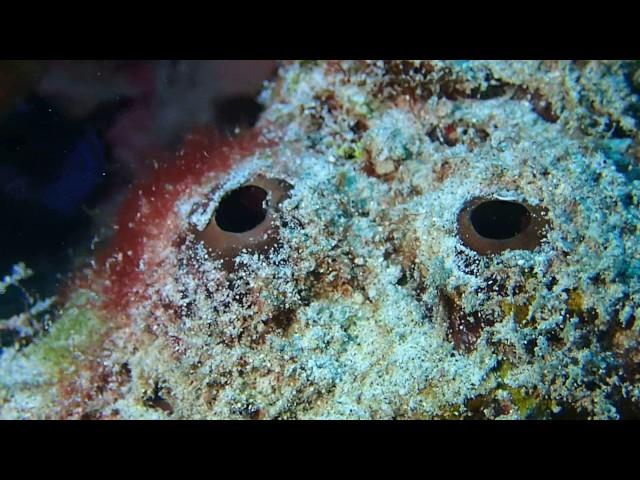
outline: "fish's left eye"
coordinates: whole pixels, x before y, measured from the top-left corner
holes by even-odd
[[[204,244],[213,256],[223,260],[227,269],[233,269],[233,259],[242,251],[264,253],[270,250],[277,244],[279,225],[276,219],[276,215],[282,202],[288,198],[292,185],[281,179],[258,176],[224,195],[219,202],[211,219],[205,229],[195,233],[196,238]]]

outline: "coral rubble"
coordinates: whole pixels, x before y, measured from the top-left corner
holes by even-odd
[[[640,250],[638,98],[632,81],[640,66],[633,62],[304,61],[286,63],[259,97],[266,108],[256,129],[227,140],[199,131],[186,139],[177,161],[157,168],[154,178],[132,189],[113,230],[90,268],[79,272],[62,297],[56,317],[32,343],[5,348],[0,357],[0,416],[7,418],[556,418],[560,417],[605,418],[638,417],[640,410],[639,358]]]

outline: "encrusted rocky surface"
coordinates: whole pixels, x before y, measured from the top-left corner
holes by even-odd
[[[49,329],[30,344],[4,349],[0,357],[0,417],[9,418],[615,418],[637,417],[640,412],[638,325],[640,243],[636,62],[287,62],[261,96],[266,109],[255,131],[217,142],[200,132],[187,139],[174,169],[160,167],[155,178],[130,194],[114,234],[91,268],[79,272]],[[227,194],[260,176],[283,180],[293,187],[272,215],[276,240],[268,253],[253,251],[250,236],[238,235],[246,250],[225,263],[197,239]],[[519,203],[544,213],[545,233],[536,248],[481,255],[462,242],[457,215],[470,200],[479,198]]]

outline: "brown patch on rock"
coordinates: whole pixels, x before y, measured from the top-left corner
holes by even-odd
[[[440,302],[444,309],[448,323],[447,332],[450,340],[458,351],[466,353],[470,353],[474,349],[476,344],[480,337],[485,326],[490,326],[494,322],[490,319],[485,318],[478,312],[465,312],[460,303],[460,295],[456,293],[452,294],[441,290],[439,293]]]
[[[444,160],[434,171],[435,175],[435,179],[437,183],[443,183],[449,176],[452,170],[451,162]]]
[[[412,102],[420,101],[424,101],[431,97],[434,93],[432,82],[427,82],[427,79],[434,70],[433,66],[428,62],[424,61],[417,64],[411,61],[404,60],[400,61],[384,61],[385,72],[384,77],[385,80],[373,94],[389,100],[404,96],[409,97]]]
[[[362,170],[367,176],[381,180],[386,181],[392,180],[397,170],[397,166],[393,161],[389,159],[382,162],[376,161],[368,150],[365,150],[363,156],[363,163]]]
[[[530,102],[534,111],[545,121],[551,123],[555,123],[559,120],[559,116],[556,112],[551,102],[545,98],[543,96],[540,92],[536,90],[530,97]]]
[[[259,333],[255,342],[258,345],[264,345],[269,335],[274,335],[287,337],[296,319],[296,314],[294,309],[284,309],[273,314],[267,321],[264,326],[263,330]]]

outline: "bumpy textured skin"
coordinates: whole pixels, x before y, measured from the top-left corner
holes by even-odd
[[[638,329],[640,255],[637,106],[636,64],[628,62],[306,62],[286,63],[260,98],[267,107],[256,129],[233,140],[216,140],[206,132],[190,136],[173,167],[159,167],[155,178],[132,190],[108,247],[96,256],[95,267],[79,273],[51,329],[28,346],[5,351],[0,358],[0,417],[15,418],[476,418],[637,417],[640,410]],[[279,241],[268,255],[247,251],[235,257],[235,269],[225,269],[192,234],[205,227],[222,195],[258,175],[284,179],[294,187],[277,214]],[[462,206],[475,197],[511,199],[546,210],[548,230],[539,248],[482,256],[466,247],[458,237],[457,216]]]

